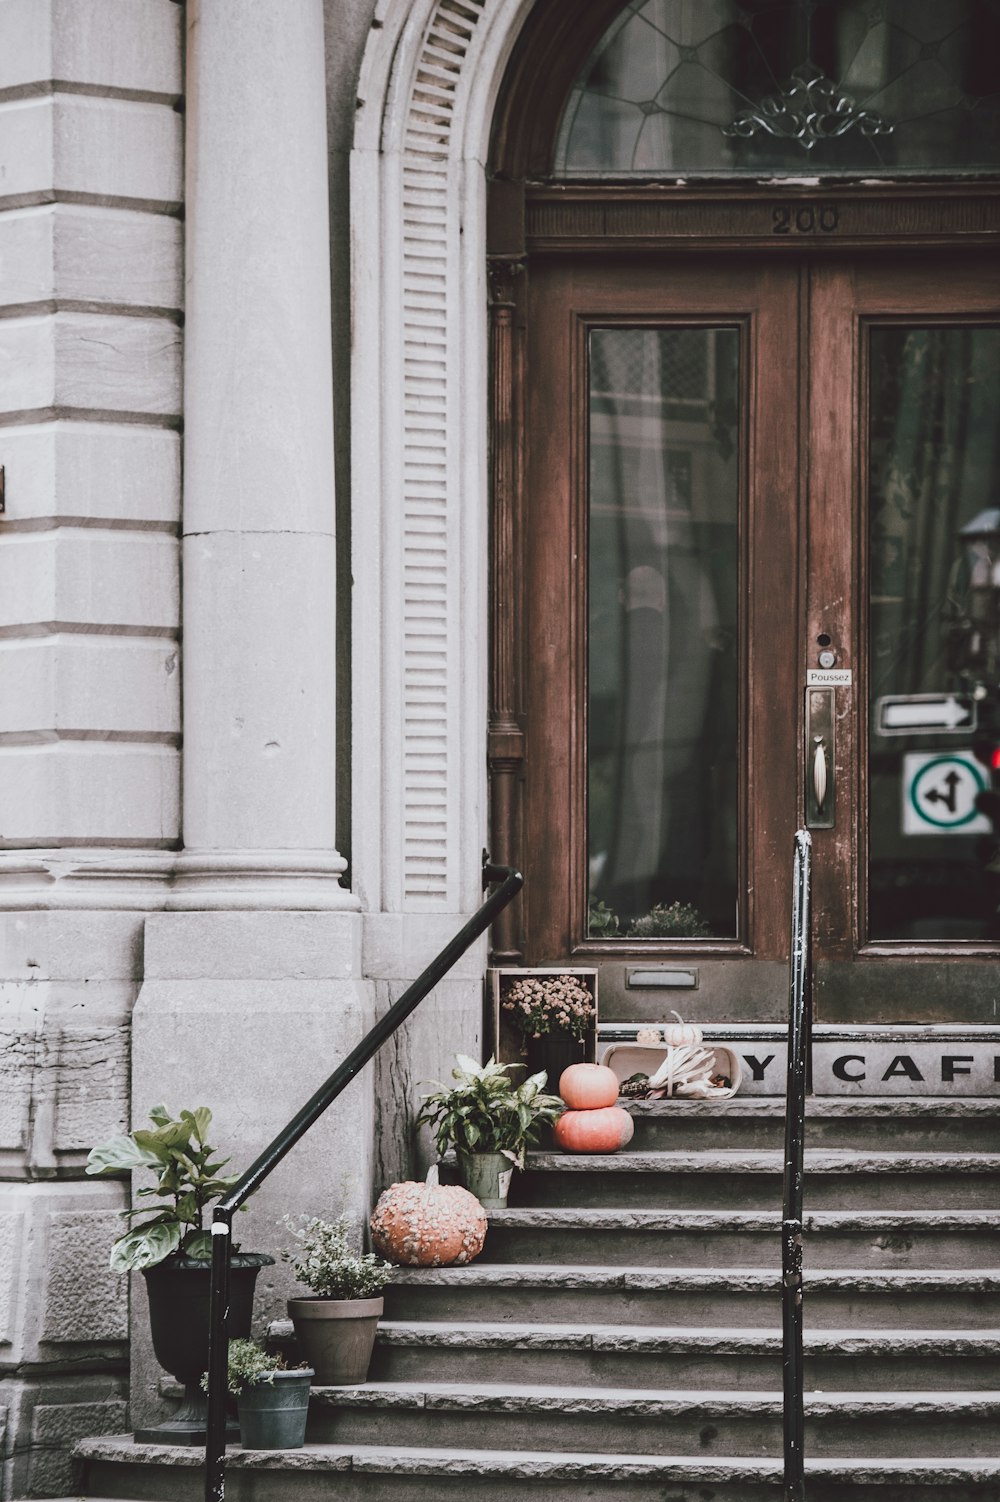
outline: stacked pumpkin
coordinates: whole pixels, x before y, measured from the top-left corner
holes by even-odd
[[[589,1063],[578,1063],[566,1068],[560,1077],[558,1091],[568,1108],[554,1123],[553,1132],[557,1146],[565,1151],[581,1153],[612,1153],[625,1146],[632,1138],[634,1127],[631,1115],[618,1105],[619,1081],[614,1072],[607,1066]]]

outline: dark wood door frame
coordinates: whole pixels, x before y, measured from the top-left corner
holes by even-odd
[[[537,774],[537,759],[532,753],[532,737],[538,735],[526,696],[526,649],[532,638],[532,622],[540,599],[551,601],[551,582],[542,574],[524,535],[526,505],[525,434],[535,373],[527,329],[532,283],[542,286],[573,265],[576,279],[607,283],[608,269],[621,260],[619,243],[604,241],[602,253],[591,245],[574,255],[561,235],[558,247],[523,244],[522,253],[491,259],[492,411],[491,481],[493,494],[491,575],[493,596],[492,641],[492,693],[490,731],[492,846],[495,855],[524,864],[540,837],[550,864],[554,850],[537,822],[547,798],[539,799],[530,783],[525,797],[525,778]],[[497,937],[498,956],[508,963],[573,957],[590,962],[603,954],[621,961],[627,958],[620,945],[573,942],[571,913],[586,906],[581,894],[562,890],[559,940],[550,942],[554,929],[549,924],[547,941],[539,944],[535,937],[539,879],[535,876],[523,910]],[[907,277],[934,276],[936,259],[927,253],[941,246],[936,233],[930,244],[923,232],[901,237],[897,235],[853,246],[851,285],[858,285],[872,308],[873,290],[885,265],[912,269],[900,278],[900,313],[905,307]],[[854,808],[840,825],[840,851],[827,876],[828,891],[821,904],[828,942],[839,936],[840,956],[847,968],[861,934],[859,913],[838,873],[850,856],[845,830],[863,828],[863,808]],[[844,298],[844,245],[815,252],[811,244],[808,257],[817,279],[813,317],[834,317]],[[987,195],[979,191],[970,199],[958,194],[951,200],[959,225],[950,242],[953,247],[994,243],[993,231],[983,232]],[[888,963],[885,972],[890,990],[898,995],[897,1014],[919,1015],[922,1004],[909,1005],[916,973],[899,973],[900,946],[869,946],[867,953],[873,958],[881,954]],[[833,412],[837,404],[825,401],[821,390],[815,389],[811,432],[808,418],[803,417],[803,441],[815,447],[827,444],[832,452],[850,450],[844,432],[832,431],[824,435],[815,428],[821,412]],[[754,265],[780,264],[784,256],[761,256],[759,242],[754,242],[717,260],[736,282]],[[653,259],[646,245],[625,247],[638,250],[637,262],[683,265],[690,242],[673,240]],[[577,738],[564,748],[556,785],[562,777],[579,789],[582,785],[582,749]],[[775,909],[773,940],[763,938],[772,924],[755,927],[757,953],[781,953],[779,905]],[[835,384],[857,366],[852,353],[831,365],[827,380]],[[758,586],[749,592],[755,612],[776,598],[774,592]],[[568,882],[568,869],[584,867],[566,849],[567,865],[553,867],[554,882]],[[830,985],[831,1015],[839,1014],[844,986],[835,979]],[[784,830],[781,822],[768,825],[775,838],[774,862],[781,862]],[[813,498],[813,516],[834,515],[817,494]],[[582,660],[576,617],[576,659]],[[824,546],[818,531],[812,538],[813,548]],[[815,634],[816,621],[808,621],[805,632]],[[730,295],[729,307],[737,317],[737,302]],[[530,834],[529,848],[523,833],[526,818]],[[861,462],[856,450],[851,449],[853,466]],[[831,957],[838,958],[837,944],[830,943]],[[934,951],[945,961],[945,951],[938,945]],[[701,248],[718,250],[718,240]],[[969,271],[981,257],[970,256]],[[697,263],[703,270],[708,263],[703,256]],[[760,626],[756,619],[751,629],[758,635]],[[841,403],[848,412],[856,403]],[[762,920],[758,909],[754,925]]]

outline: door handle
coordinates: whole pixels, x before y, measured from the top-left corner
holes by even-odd
[[[825,804],[828,784],[825,739],[821,736],[813,736],[813,790],[817,813],[823,813]]]
[[[807,688],[806,693],[805,736],[805,767],[806,773],[805,804],[806,824],[808,828],[833,828],[835,819],[835,688]]]

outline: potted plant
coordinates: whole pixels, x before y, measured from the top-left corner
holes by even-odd
[[[347,1216],[343,1215],[332,1223],[317,1217],[299,1217],[298,1223],[286,1216],[284,1223],[299,1243],[296,1249],[281,1251],[282,1259],[290,1262],[296,1278],[313,1292],[310,1296],[289,1299],[287,1307],[301,1348],[321,1385],[343,1385],[361,1383],[367,1378],[377,1325],[385,1304],[381,1293],[392,1274],[392,1265],[371,1253],[357,1254],[351,1246]]]
[[[136,1439],[201,1445],[205,1439],[206,1405],[198,1381],[208,1362],[208,1315],[210,1295],[211,1235],[205,1224],[206,1207],[234,1184],[239,1175],[222,1173],[228,1162],[206,1140],[213,1113],[205,1106],[173,1116],[163,1104],[150,1110],[151,1128],[117,1136],[91,1150],[85,1170],[89,1175],[108,1175],[149,1169],[157,1182],[136,1191],[137,1205],[121,1213],[127,1225],[111,1248],[111,1267],[115,1272],[142,1271],[147,1289],[154,1354],[162,1367],[185,1385],[182,1407],[165,1423],[136,1433]],[[228,1329],[231,1338],[249,1336],[255,1283],[260,1268],[275,1261],[269,1254],[233,1251]]]
[[[490,1061],[480,1067],[470,1057],[459,1054],[452,1072],[453,1086],[436,1082],[437,1088],[425,1096],[416,1124],[432,1126],[439,1155],[454,1147],[462,1181],[487,1210],[504,1208],[514,1166],[523,1169],[527,1147],[536,1144],[542,1128],[555,1120],[564,1107],[559,1097],[543,1093],[547,1078],[544,1072],[533,1074],[516,1084],[508,1072],[517,1066]]]
[[[675,901],[669,905],[661,904],[654,906],[648,913],[633,920],[628,929],[627,938],[649,939],[701,938],[711,936],[711,928],[701,913],[693,905]]]
[[[240,1442],[244,1449],[282,1449],[301,1448],[304,1444],[311,1380],[315,1372],[305,1365],[290,1368],[282,1355],[269,1352],[255,1339],[241,1338],[230,1342],[228,1354],[228,1391],[236,1397],[239,1418]],[[201,1388],[208,1390],[208,1372],[201,1377]]]
[[[507,972],[502,978],[500,992],[500,1014],[519,1038],[521,1055],[526,1059],[529,1072],[545,1071],[552,1088],[557,1089],[563,1069],[594,1055],[597,1011],[594,977],[589,973],[564,971]]]

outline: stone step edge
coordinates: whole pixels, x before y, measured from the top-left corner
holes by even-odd
[[[813,1096],[806,1097],[806,1119],[866,1121],[871,1118],[970,1118],[1000,1116],[1000,1096]],[[717,1118],[721,1121],[735,1117],[760,1118],[783,1121],[786,1113],[785,1097],[737,1094],[731,1097],[703,1100],[681,1098],[649,1100],[618,1099],[620,1104],[631,1113],[651,1117]]]
[[[726,1150],[714,1149],[681,1151],[623,1150],[614,1154],[575,1154],[536,1150],[527,1155],[527,1172],[564,1172],[715,1174],[729,1173],[781,1175],[785,1158],[781,1150]],[[804,1163],[806,1174],[917,1173],[977,1175],[1000,1173],[1000,1153],[907,1152],[879,1152],[805,1148]]]
[[[896,1042],[949,1044],[978,1041],[1000,1044],[1000,1025],[992,1024],[905,1023],[878,1025],[854,1025],[815,1022],[812,1029],[813,1043],[891,1043]],[[698,1024],[705,1042],[772,1042],[784,1044],[787,1040],[787,1024],[778,1022],[764,1023],[746,1023],[703,1021]],[[598,1019],[598,1046],[615,1042],[635,1042],[637,1031],[673,1025],[663,1022]]]
[[[590,1229],[667,1231],[672,1230],[736,1230],[781,1232],[781,1211],[698,1209],[669,1210],[659,1209],[642,1210],[593,1207],[520,1207],[488,1212],[489,1225],[498,1229]],[[968,1230],[1000,1228],[1000,1210],[975,1209],[935,1210],[831,1210],[806,1212],[803,1219],[804,1230],[880,1230],[889,1229]]]
[[[780,1287],[780,1270],[735,1267],[687,1268],[609,1265],[475,1263],[469,1266],[432,1268],[395,1268],[389,1286],[398,1289],[431,1288],[513,1288],[527,1292],[533,1288],[614,1289],[677,1291],[776,1292]],[[835,1290],[900,1293],[1000,1292],[1000,1273],[958,1269],[894,1269],[890,1270],[805,1268],[803,1274],[806,1293]]]
[[[351,1471],[400,1475],[468,1475],[517,1479],[689,1479],[712,1483],[782,1479],[783,1465],[779,1458],[707,1457],[609,1456],[605,1453],[491,1450],[312,1444],[295,1451],[243,1451],[235,1447],[227,1452],[227,1467],[240,1470]],[[1000,1460],[908,1458],[869,1460],[855,1458],[806,1460],[806,1477],[876,1484],[901,1478],[924,1484],[1000,1482]],[[128,1434],[81,1440],[74,1447],[74,1455],[81,1460],[194,1469],[204,1463],[199,1447],[137,1445]]]
[[[627,1389],[555,1385],[424,1383],[373,1383],[351,1386],[313,1387],[310,1398],[318,1407],[433,1412],[473,1410],[477,1412],[581,1414],[719,1418],[740,1416],[780,1417],[784,1409],[782,1392],[747,1392],[723,1389]],[[830,1415],[856,1417],[905,1415],[996,1418],[1000,1413],[1000,1390],[913,1390],[805,1392],[806,1415],[814,1418]]]
[[[483,1323],[382,1320],[375,1335],[378,1344],[396,1346],[432,1345],[441,1348],[526,1349],[641,1350],[731,1352],[782,1353],[781,1327],[695,1327],[652,1325],[645,1326]],[[899,1353],[910,1356],[922,1354],[1000,1356],[1000,1329],[959,1331],[931,1330],[896,1330],[874,1331],[807,1329],[804,1339],[806,1354],[882,1355]],[[291,1335],[290,1321],[274,1322],[285,1330]]]

